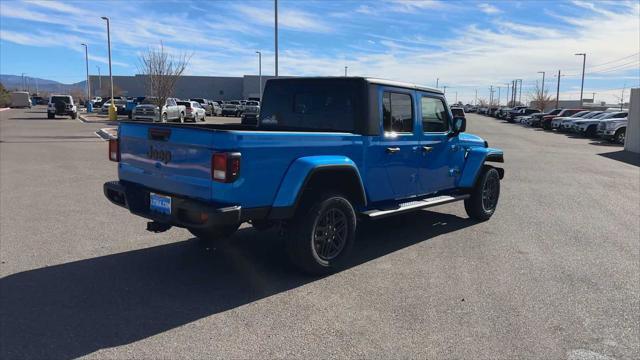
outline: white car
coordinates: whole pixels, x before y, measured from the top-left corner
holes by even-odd
[[[599,123],[603,120],[612,119],[619,119],[627,117],[628,112],[604,112],[592,118],[588,119],[576,120],[573,125],[576,132],[577,132],[584,136],[589,137],[594,137],[596,136]]]
[[[627,124],[628,124],[628,117],[622,118],[614,118],[606,120],[601,121],[598,126],[597,135],[602,138],[619,144],[624,144],[625,140]]]
[[[156,104],[155,99],[148,97],[143,100],[140,104],[135,107],[132,118],[133,120],[152,121],[158,121],[158,116],[160,115],[160,121],[163,122],[173,121],[184,122],[186,114],[186,107],[177,104],[177,99],[173,98],[167,98],[164,105],[161,110],[161,115],[159,107]]]
[[[571,129],[571,125],[575,119],[579,119],[586,115],[590,113],[590,111],[580,111],[570,116],[562,117],[557,117],[553,119],[551,123],[552,129],[556,129],[559,131],[567,131]]]
[[[201,121],[205,121],[206,114],[206,110],[200,106],[199,102],[195,101],[177,101],[177,104],[185,107],[185,120],[193,120],[193,122]]]

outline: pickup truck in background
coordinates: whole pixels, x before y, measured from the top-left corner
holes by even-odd
[[[625,116],[624,118],[612,118],[605,120],[601,121],[598,125],[597,135],[606,140],[619,144],[624,145],[625,141],[626,134],[626,130],[628,123],[628,117]]]
[[[158,121],[158,113],[161,111],[161,122],[165,123],[169,121],[177,121],[181,123],[184,123],[186,112],[186,107],[182,105],[177,104],[178,99],[172,98],[167,98],[164,105],[161,110],[160,110],[154,98],[147,97],[136,106],[133,115],[133,120],[151,121],[154,122]]]
[[[149,220],[147,229],[158,233],[174,226],[186,228],[200,240],[222,242],[233,234],[243,222],[250,222],[257,231],[277,226],[285,237],[286,250],[292,262],[305,272],[324,275],[345,266],[360,220],[380,218],[462,200],[467,214],[476,221],[486,221],[493,215],[497,205],[504,171],[494,164],[503,162],[503,151],[491,147],[480,137],[465,133],[466,119],[452,116],[442,92],[437,89],[393,81],[355,77],[270,79],[266,84],[257,125],[229,124],[161,124],[120,122],[118,139],[109,142],[109,158],[118,163],[119,180],[104,183],[104,194],[111,202]]]

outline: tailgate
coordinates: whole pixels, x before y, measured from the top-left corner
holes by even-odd
[[[119,135],[121,159],[119,165],[119,176],[120,180],[130,181],[165,193],[206,200],[211,200],[212,186],[210,167],[213,150],[213,142],[214,132],[198,128],[147,124],[137,124],[125,123],[120,126]]]

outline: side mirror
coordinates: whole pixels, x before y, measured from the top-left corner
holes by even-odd
[[[466,130],[466,117],[457,116],[453,118],[453,128],[452,135],[457,135],[461,132],[467,131]]]

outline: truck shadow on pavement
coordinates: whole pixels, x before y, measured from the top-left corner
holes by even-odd
[[[195,239],[84,260],[17,273],[0,279],[0,313],[1,319],[0,359],[26,358],[69,359],[92,353],[101,349],[128,344],[172,329],[188,323],[293,289],[319,279],[302,275],[288,264],[282,246],[282,242],[275,231],[260,233],[248,228],[239,231],[234,237],[234,245],[224,250],[206,249]],[[353,267],[440,235],[474,225],[474,221],[453,215],[426,211],[420,211],[399,217],[380,220],[364,226],[357,241],[349,267]]]

